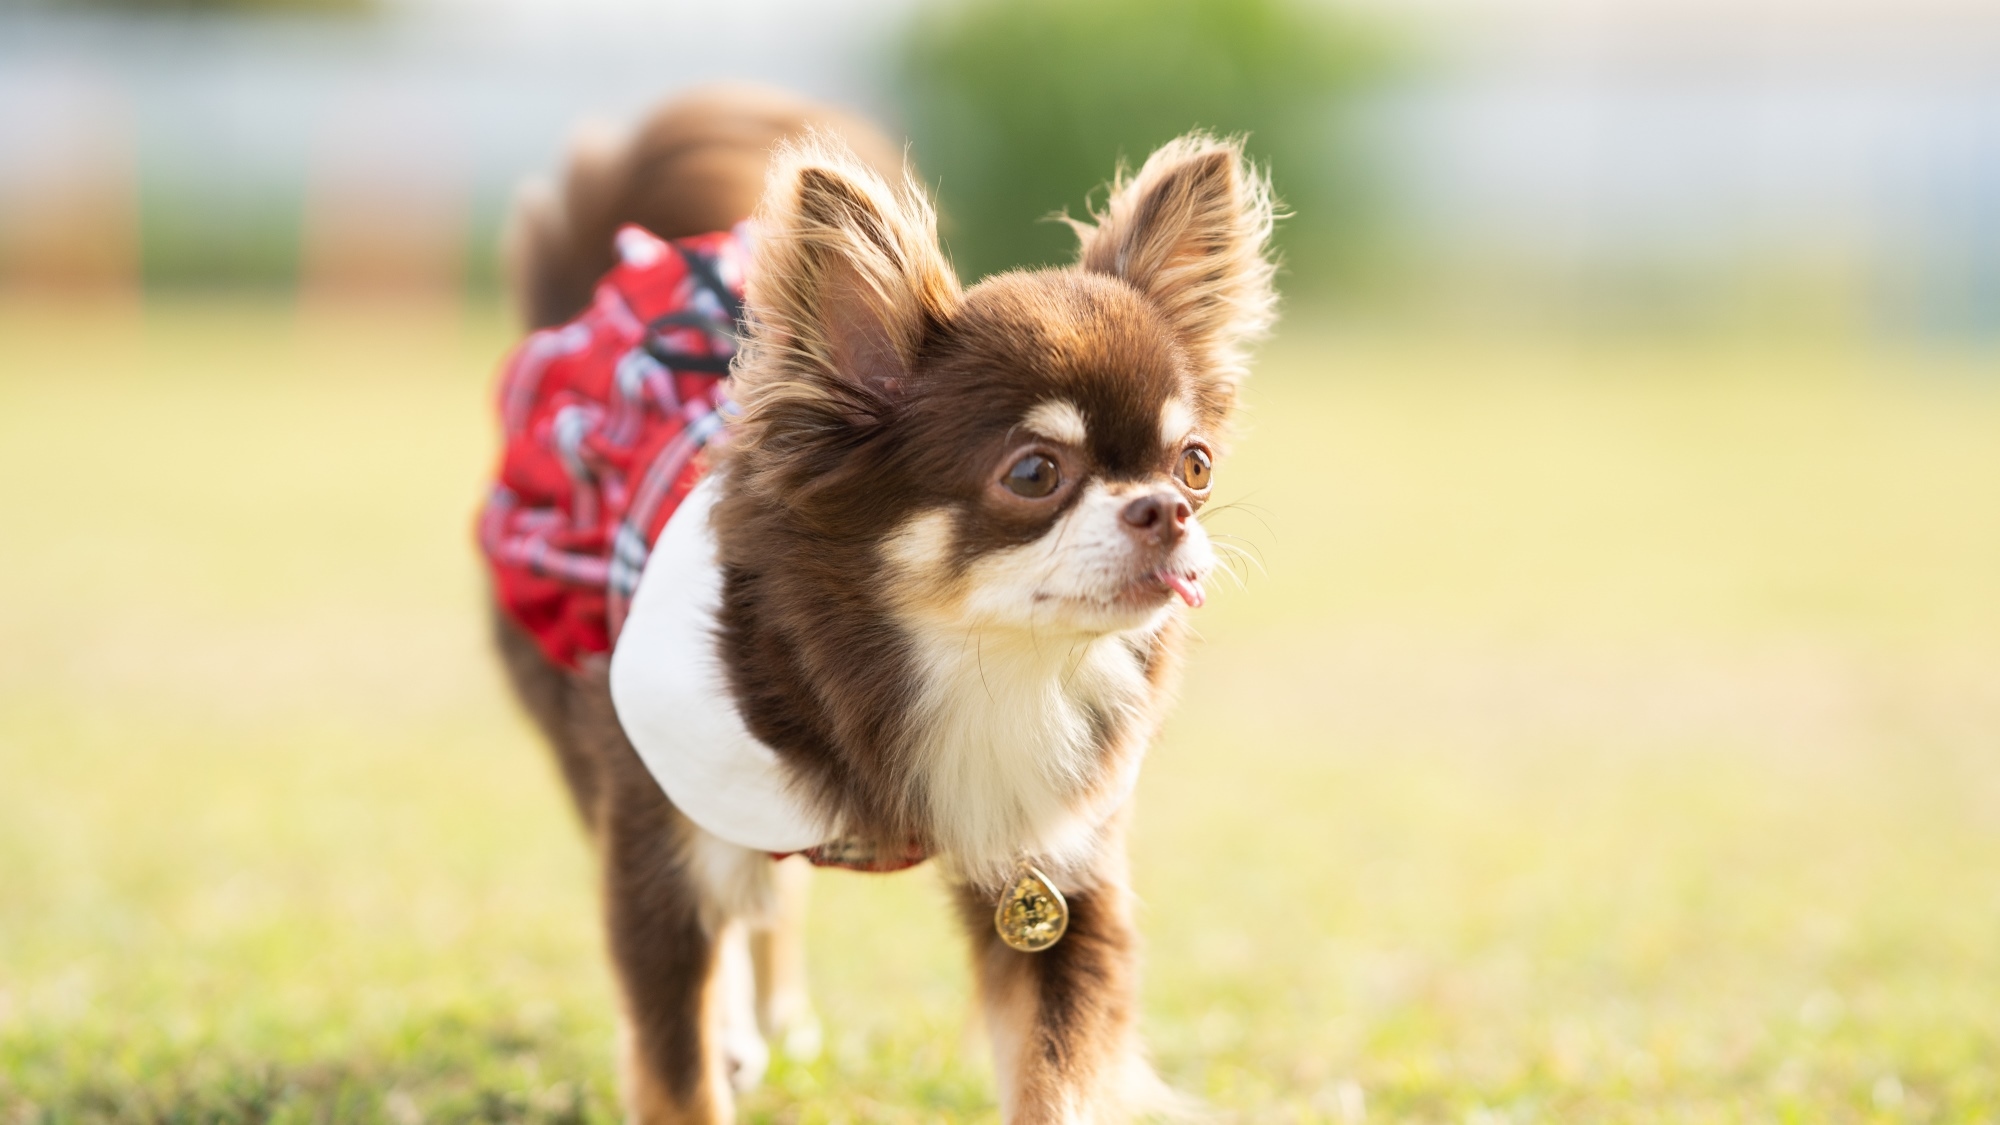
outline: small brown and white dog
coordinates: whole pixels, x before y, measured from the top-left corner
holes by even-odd
[[[852,855],[928,854],[955,892],[972,952],[1008,1122],[1123,1121],[1158,1089],[1135,1035],[1137,968],[1125,845],[1135,773],[1170,701],[1184,635],[1177,600],[1196,605],[1217,558],[1199,517],[1246,369],[1246,345],[1272,321],[1271,194],[1235,143],[1195,133],[1166,145],[1114,184],[1104,210],[1073,226],[1082,244],[1075,266],[1003,273],[962,289],[938,244],[932,208],[891,145],[863,123],[773,93],[721,88],[669,104],[632,135],[583,142],[562,190],[525,194],[512,229],[516,293],[532,326],[553,326],[584,308],[622,222],[674,239],[756,217],[742,340],[728,390],[738,407],[709,474],[658,537],[614,652],[569,670],[555,665],[503,614],[497,632],[514,685],[551,741],[601,860],[608,941],[623,995],[622,1079],[629,1118],[646,1123],[729,1121],[736,1089],[762,1073],[765,1036],[802,1038],[812,1019],[800,969],[797,881],[810,868],[772,854],[833,845]],[[1029,870],[1060,892],[1068,924],[1045,949],[1027,953],[996,933],[996,903]]]

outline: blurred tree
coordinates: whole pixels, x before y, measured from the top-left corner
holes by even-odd
[[[1348,275],[1369,256],[1368,179],[1344,111],[1368,84],[1385,75],[1396,53],[1383,30],[1310,0],[944,0],[920,11],[904,44],[901,93],[918,166],[939,192],[946,237],[959,269],[970,278],[1002,268],[1067,261],[1075,239],[1061,224],[1037,221],[1063,209],[1078,215],[1120,159],[1135,166],[1157,145],[1193,127],[1249,135],[1249,153],[1271,169],[1278,195],[1295,215],[1280,226],[1279,244],[1294,277],[1311,285]]]

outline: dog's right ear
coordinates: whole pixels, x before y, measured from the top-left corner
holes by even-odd
[[[779,151],[758,214],[754,259],[747,287],[748,338],[735,368],[735,396],[743,411],[744,445],[770,455],[828,442],[842,446],[892,413],[927,333],[948,316],[959,300],[958,282],[938,246],[934,212],[920,189],[909,178],[895,190],[836,141],[818,135]]]

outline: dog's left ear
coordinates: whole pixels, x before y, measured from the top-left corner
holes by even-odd
[[[1081,242],[1079,267],[1124,279],[1150,299],[1173,328],[1193,360],[1203,397],[1225,413],[1246,371],[1246,346],[1269,328],[1275,314],[1274,267],[1266,252],[1276,210],[1267,178],[1246,162],[1240,141],[1195,133],[1170,142],[1152,155],[1135,176],[1119,175],[1104,210],[1093,214],[1094,223],[1071,220]]]

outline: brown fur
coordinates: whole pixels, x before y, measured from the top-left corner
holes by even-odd
[[[904,636],[891,627],[896,591],[850,577],[878,570],[881,539],[914,510],[975,498],[1012,420],[1043,397],[1065,393],[1110,418],[1129,404],[1145,422],[1102,430],[1098,459],[1108,477],[1132,479],[1158,471],[1157,411],[1182,369],[1155,316],[1125,287],[1081,272],[996,277],[953,308],[951,328],[930,342],[920,377],[925,393],[894,399],[894,391],[801,390],[785,403],[762,397],[747,365],[738,377],[752,414],[730,471],[740,473],[745,487],[727,497],[715,515],[729,578],[723,619],[725,649],[751,730],[834,800],[842,823],[877,829],[888,839],[925,835],[924,787],[908,718],[916,676]],[[979,521],[956,544],[958,561],[1041,536],[1063,508],[1027,517]],[[758,262],[758,276],[780,264]]]
[[[516,225],[521,302],[530,324],[551,324],[581,306],[620,221],[639,221],[668,236],[727,225],[780,138],[759,215],[760,235],[747,303],[752,324],[733,388],[746,413],[727,442],[715,529],[725,579],[720,650],[745,723],[791,767],[803,790],[850,833],[888,845],[912,836],[943,846],[955,839],[938,814],[957,774],[939,715],[953,700],[922,622],[961,610],[979,590],[982,563],[1039,544],[1087,494],[1205,498],[1175,482],[1181,447],[1162,436],[1162,412],[1186,402],[1200,434],[1222,434],[1244,370],[1243,346],[1270,321],[1269,193],[1233,144],[1195,135],[1172,144],[1118,186],[1095,224],[1083,223],[1080,268],[1002,275],[963,291],[938,249],[930,208],[913,180],[880,175],[888,145],[835,114],[761,93],[711,91],[663,110],[622,149],[581,149],[562,200],[528,197]],[[547,666],[526,638],[503,620],[499,643],[518,691],[550,741],[604,863],[607,927],[627,1015],[626,1099],[634,1121],[724,1121],[734,1113],[714,1016],[718,935],[734,910],[765,927],[757,974],[771,989],[798,988],[795,907],[729,905],[695,858],[702,834],[666,800],[616,723],[601,664],[571,675]],[[1055,948],[1029,956],[1000,945],[991,926],[998,876],[991,857],[947,852],[998,1054],[1010,1122],[1122,1120],[1150,1082],[1136,1043],[1137,946],[1126,887],[1123,807],[1094,816],[1083,844],[1043,861],[1071,899],[1071,928]],[[1169,617],[1095,652],[1107,689],[1073,697],[1087,723],[1084,770],[1065,792],[1079,811],[1117,796],[1114,779],[1141,754],[1171,696],[1182,630]],[[992,473],[1021,439],[1016,422],[1050,398],[1071,404],[1090,422],[1086,446],[1061,450],[1068,492],[1040,507],[995,494]],[[935,558],[897,544],[925,526],[938,527]],[[842,122],[847,144],[825,133]]]
[[[560,188],[542,181],[530,182],[518,195],[505,238],[504,259],[518,313],[530,329],[560,324],[586,308],[597,281],[614,265],[613,235],[620,225],[633,222],[664,238],[677,238],[724,229],[749,216],[761,193],[774,144],[815,131],[840,137],[867,164],[883,174],[897,174],[902,166],[901,151],[875,128],[849,114],[769,88],[722,83],[690,91],[662,107],[629,133],[601,124],[586,125],[572,140],[568,166]]]

